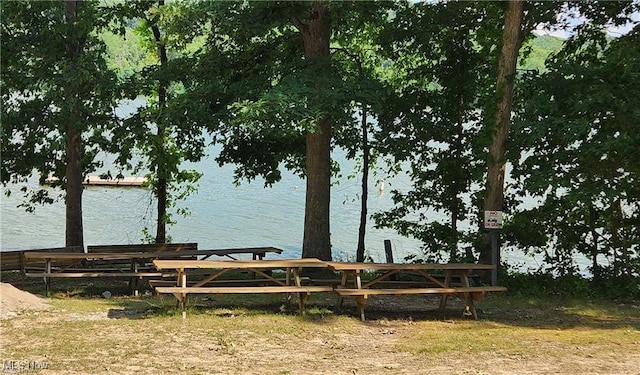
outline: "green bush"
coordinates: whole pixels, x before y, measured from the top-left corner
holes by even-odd
[[[506,286],[512,295],[524,297],[544,297],[548,296],[578,298],[598,298],[612,300],[628,300],[635,301],[640,300],[640,279],[632,276],[617,276],[607,275],[594,279],[574,274],[559,276],[539,271],[532,273],[509,272],[500,276],[500,285]]]

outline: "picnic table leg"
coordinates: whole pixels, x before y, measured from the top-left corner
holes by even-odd
[[[289,267],[286,269],[287,279],[287,285],[291,285],[292,278],[293,280],[293,285],[298,286],[296,287],[301,287],[302,285],[300,274],[302,271],[302,267]],[[306,315],[305,305],[305,301],[310,297],[309,293],[298,292],[299,311],[301,315]],[[291,294],[288,295],[288,301],[291,297]]]
[[[355,281],[357,290],[358,289],[362,289],[362,283],[361,274],[360,270],[356,270],[355,276],[356,280]]]
[[[133,277],[131,281],[131,286],[130,288],[132,293],[135,297],[139,296],[139,290],[140,280],[143,278],[140,276],[136,276],[138,277]]]
[[[445,277],[445,279],[444,284],[446,288],[450,288],[451,287],[452,277],[454,271],[452,270],[447,270]],[[439,308],[441,311],[445,309],[447,300],[448,298],[448,294],[442,294],[440,297],[440,303]]]
[[[347,270],[343,270],[341,280],[340,287],[346,288],[347,286],[349,274],[350,272]],[[338,307],[341,308],[344,300],[344,297],[338,295]],[[353,271],[356,272],[358,271]]]
[[[299,311],[301,315],[306,315],[305,306],[304,302],[306,294],[301,292],[302,293],[298,293],[299,307]]]
[[[466,302],[466,307],[464,313],[463,311],[464,316],[470,316],[477,320],[477,312],[474,305],[473,297],[472,293],[464,293],[464,298]],[[469,270],[460,270],[460,277],[461,283],[463,287],[470,287],[469,276]]]
[[[364,296],[358,296],[356,299],[356,301],[360,314],[361,321],[365,322],[365,313],[364,311],[367,300],[367,295],[362,295]]]
[[[186,302],[187,294],[185,293],[174,293],[174,297],[177,299],[179,307],[181,310],[181,314],[183,319],[186,319],[186,310],[187,300]]]
[[[48,277],[44,277],[45,289],[46,294],[49,298],[50,294],[50,288],[51,278]],[[52,266],[51,265],[51,259],[46,259],[45,264],[45,270],[46,274],[50,274]]]
[[[138,296],[138,277],[134,276],[132,276],[129,282],[130,292],[133,296]],[[138,265],[135,259],[131,258],[131,269],[132,273],[137,273],[138,271]]]
[[[186,313],[187,301],[187,297],[186,293],[185,293],[181,295],[181,300],[182,318],[185,319],[186,319]]]
[[[477,312],[474,305],[473,298],[470,293],[465,293],[466,306],[465,310],[462,314],[466,317],[473,317],[474,321],[478,319]]]
[[[182,318],[186,320],[186,316],[187,294],[185,293],[180,293],[179,296],[177,295],[179,303],[182,313]],[[186,288],[188,284],[187,281],[186,269],[178,269],[178,282],[180,287]]]

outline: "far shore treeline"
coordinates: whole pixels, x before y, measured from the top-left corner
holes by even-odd
[[[195,190],[201,174],[183,166],[202,160],[211,141],[221,150],[212,163],[236,165],[236,182],[263,178],[267,186],[278,182],[285,168],[301,175],[307,180],[302,256],[331,259],[330,186],[339,169],[332,159],[332,150],[340,148],[359,164],[362,189],[361,229],[354,259],[364,260],[367,219],[423,242],[422,254],[414,261],[491,262],[492,242],[544,258],[534,277],[568,280],[577,277],[576,258],[588,258],[594,289],[616,291],[614,298],[640,295],[640,3],[628,1],[557,2],[541,1],[352,1],[13,1],[1,3],[1,177],[5,194],[23,194],[26,210],[55,199],[49,190],[28,189],[27,178],[58,178],[66,203],[66,246],[84,246],[82,210],[83,177],[102,167],[98,153],[116,155],[112,178],[148,170],[147,181],[157,203],[157,226],[146,233],[150,242],[166,243],[170,226],[184,213],[175,205]],[[405,174],[412,182],[411,189],[391,191],[395,207],[385,212],[368,212],[366,204],[371,168],[379,175]],[[484,211],[503,211],[505,224],[498,234],[483,229]],[[114,114],[119,104],[142,96],[146,103],[124,119]],[[541,30],[564,33],[565,39],[539,35]]]

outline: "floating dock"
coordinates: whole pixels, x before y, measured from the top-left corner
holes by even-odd
[[[83,182],[84,185],[101,186],[134,186],[138,187],[142,186],[146,183],[146,179],[143,177],[124,177],[120,179],[104,179],[99,176],[87,176]]]
[[[137,177],[137,176],[118,178],[102,178],[99,176],[88,176],[83,180],[83,185],[92,186],[110,186],[133,187],[142,187],[147,182],[145,177]],[[58,182],[57,178],[52,177],[45,180],[46,184],[54,184]]]

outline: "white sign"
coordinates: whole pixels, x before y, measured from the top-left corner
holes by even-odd
[[[503,211],[484,211],[484,229],[503,229]]]

